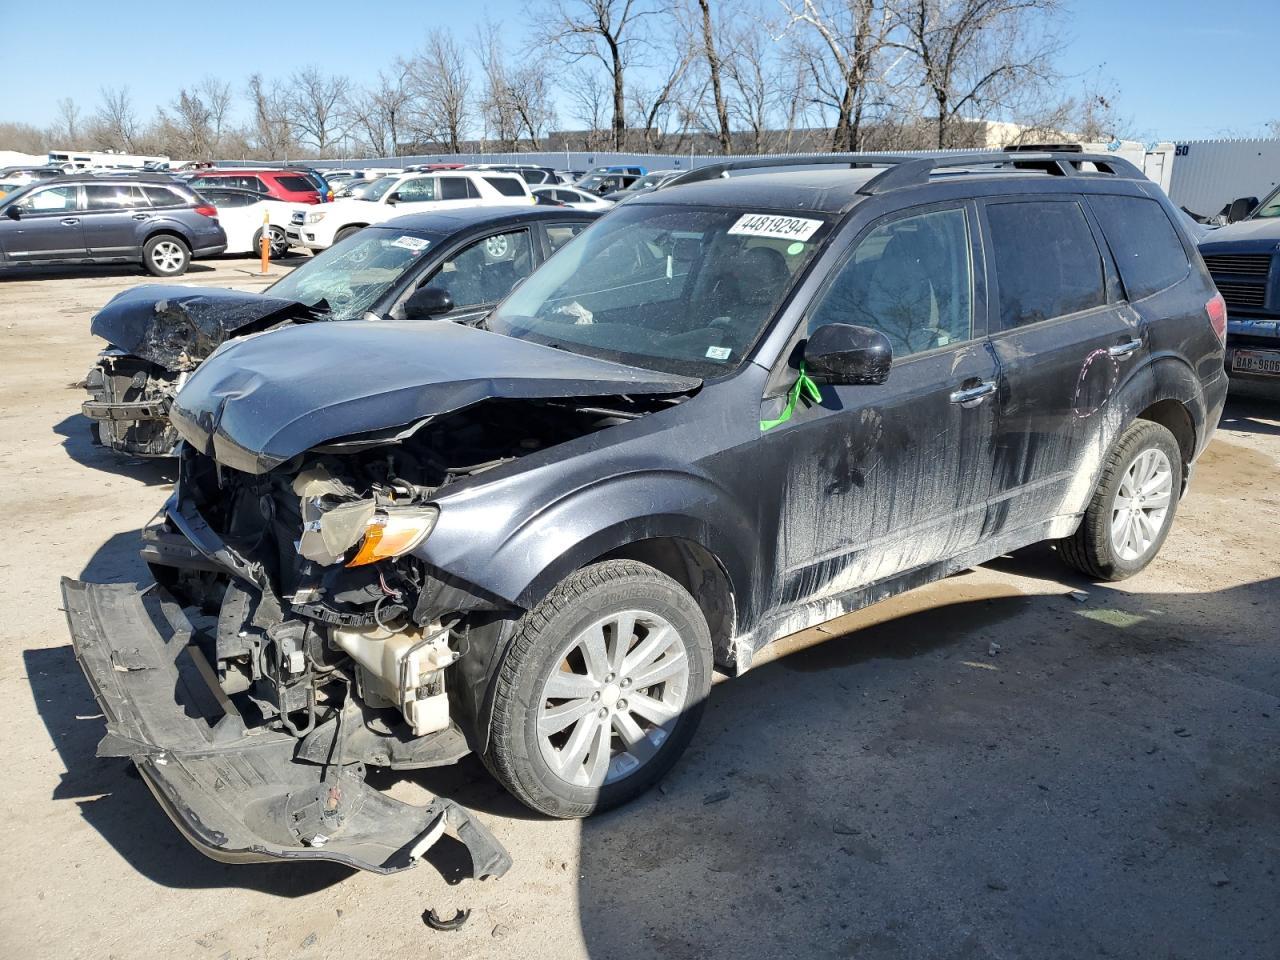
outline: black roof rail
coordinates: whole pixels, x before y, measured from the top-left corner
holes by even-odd
[[[1092,163],[1100,173],[1131,179],[1143,179],[1145,175],[1133,164],[1115,155],[1086,153],[1072,150],[1002,152],[980,151],[925,156],[898,154],[835,154],[729,160],[698,167],[677,176],[661,185],[658,189],[728,177],[730,172],[800,166],[841,166],[853,169],[880,166],[888,168],[865,182],[858,192],[865,195],[876,195],[895,189],[927,183],[935,169],[999,165],[1005,165],[1022,170],[1039,170],[1056,176],[1072,176],[1090,173],[1080,169],[1083,163]]]
[[[912,160],[910,156],[891,154],[825,154],[762,158],[750,158],[724,161],[701,166],[681,173],[662,184],[662,188],[728,177],[730,171],[734,171],[799,166],[821,166],[828,165],[845,166],[851,169],[902,163]]]
[[[1063,176],[1088,175],[1092,172],[1081,170],[1082,163],[1092,163],[1100,173],[1128,179],[1145,179],[1145,175],[1133,164],[1119,156],[1069,151],[1027,152],[977,152],[917,158],[896,164],[865,183],[858,192],[867,195],[875,195],[899,188],[927,183],[932,173],[939,168],[960,168],[977,166],[1006,165],[1022,170],[1040,170],[1052,175]]]

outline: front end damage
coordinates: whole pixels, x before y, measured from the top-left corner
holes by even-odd
[[[91,397],[81,405],[82,414],[92,422],[96,442],[118,453],[143,457],[173,457],[180,437],[168,421],[173,398],[191,372],[227,339],[262,330],[280,323],[315,319],[313,310],[293,301],[239,291],[176,285],[150,285],[123,292],[112,299],[93,318],[90,331],[110,344],[82,382]]]
[[[165,811],[192,844],[215,860],[234,863],[286,860],[327,860],[382,874],[411,868],[447,829],[469,849],[475,877],[502,876],[510,866],[510,857],[488,830],[463,808],[441,797],[419,807],[392,799],[364,782],[364,766],[333,755],[314,763],[295,762],[298,740],[285,733],[250,724],[217,684],[196,633],[176,600],[160,587],[141,591],[131,585],[90,584],[64,579],[63,595],[76,655],[108,724],[97,755],[129,757]],[[342,722],[360,722],[348,713]]]
[[[157,582],[146,589],[66,581],[63,589],[76,651],[109,723],[101,754],[132,758],[171,817],[197,846],[219,860],[322,858],[381,872],[406,868],[448,827],[471,849],[476,875],[502,875],[510,860],[467,811],[442,799],[418,808],[387,798],[364,780],[368,768],[415,769],[453,762],[484,741],[483,704],[502,646],[522,611],[506,600],[428,563],[424,545],[441,519],[440,500],[466,485],[473,491],[526,468],[526,461],[554,462],[560,448],[682,401],[698,381],[660,376],[450,324],[315,324],[234,341],[191,376],[171,413],[181,437],[177,488],[160,515],[143,532],[142,554]]]

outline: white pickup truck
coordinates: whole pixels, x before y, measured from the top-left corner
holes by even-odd
[[[380,178],[366,193],[363,199],[341,198],[329,203],[295,207],[286,230],[290,246],[302,246],[314,251],[323,250],[370,224],[380,223],[401,215],[461,207],[532,204],[536,202],[526,181],[516,174],[493,171],[458,171],[414,172]]]

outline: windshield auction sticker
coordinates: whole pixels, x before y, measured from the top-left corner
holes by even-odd
[[[394,245],[409,250],[416,253],[426,249],[429,245],[429,241],[421,238],[403,235],[391,242]]]
[[[813,235],[822,224],[821,220],[766,214],[748,214],[741,216],[728,232],[731,235],[739,235],[765,237],[789,240],[806,241]]]

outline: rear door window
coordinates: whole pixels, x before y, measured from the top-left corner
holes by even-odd
[[[307,178],[299,175],[283,175],[275,177],[277,184],[284,190],[291,192],[314,192],[319,188]]]
[[[1112,195],[1090,196],[1088,201],[1103,230],[1116,262],[1128,299],[1134,301],[1168,288],[1185,277],[1189,271],[1189,262],[1182,244],[1165,211],[1157,201],[1146,198]]]
[[[998,287],[1001,328],[1011,329],[1100,306],[1106,303],[1102,257],[1080,202],[1073,200],[992,202],[984,208],[992,239],[992,255]]]
[[[91,211],[118,211],[124,209],[132,209],[149,206],[140,186],[128,185],[89,184],[85,186],[87,209]]]
[[[478,197],[478,192],[469,178],[453,176],[439,177],[440,199],[445,200],[469,199]]]

